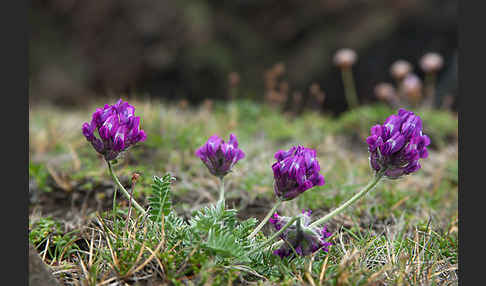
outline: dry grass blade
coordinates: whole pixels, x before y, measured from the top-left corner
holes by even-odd
[[[99,224],[102,226],[104,233],[105,239],[109,248],[114,264],[115,268],[118,269],[119,269],[119,264],[118,259],[116,254],[113,250],[111,243],[110,232],[109,230],[103,222],[103,221],[99,214],[97,212],[96,217],[97,219]],[[112,232],[111,235],[115,236],[116,237]]]
[[[90,278],[90,273],[89,273],[83,260],[79,254],[78,252],[77,256],[78,255],[79,262],[81,266],[83,273],[87,281],[88,280],[89,282]]]
[[[100,286],[105,285],[117,279],[119,279],[115,276],[109,278],[105,280],[104,280],[101,282],[95,285]]]
[[[65,191],[69,192],[72,190],[72,186],[68,179],[64,179],[48,164],[47,163],[46,167],[51,176],[59,187],[63,189]]]
[[[44,248],[43,253],[42,260],[45,262],[46,255],[48,250],[50,239],[51,238],[48,238],[46,243],[45,250]]]
[[[139,252],[135,261],[133,265],[127,272],[124,276],[124,277],[128,277],[129,276],[133,273],[134,273],[134,269],[135,265],[139,262],[142,257],[143,253],[145,249],[145,242],[143,242]],[[145,225],[144,232],[144,237],[147,231],[147,227]],[[135,237],[132,238],[135,240]]]
[[[175,273],[178,274],[185,268],[185,267],[190,258],[191,258],[198,249],[198,247],[195,247],[191,252],[186,258],[184,262],[180,267],[180,269]]]
[[[391,207],[390,210],[391,211],[395,210],[397,208],[409,199],[409,196],[406,196],[400,200]]]
[[[305,273],[305,275],[307,279],[310,283],[313,286],[315,286],[316,285],[312,277],[312,266],[315,256],[316,253],[314,253],[311,257],[309,261],[307,269]]]
[[[311,274],[310,273],[306,271],[305,274],[306,277],[309,282],[312,286],[316,286],[316,285],[313,279]]]
[[[90,268],[92,267],[93,259],[93,251],[94,247],[93,249],[94,243],[94,230],[92,229],[90,244],[89,257],[88,263],[88,267]]]
[[[164,267],[162,263],[158,257],[155,257],[155,259],[157,262],[160,268],[161,271],[162,269],[162,273],[165,273]],[[148,247],[146,247],[147,249],[150,253],[155,255],[155,251],[152,250]]]
[[[434,277],[446,272],[453,271],[455,271],[459,268],[456,266],[452,266],[452,267],[445,269],[435,273],[432,275],[430,276],[433,277]]]
[[[393,266],[391,264],[387,264],[384,266],[378,271],[372,274],[367,280],[367,284],[371,284],[373,282],[386,271]]]
[[[323,285],[322,284],[324,280],[325,274],[326,268],[327,270],[327,265],[329,257],[329,252],[328,252],[324,261],[322,265],[322,266],[319,279],[319,285]]]
[[[180,240],[178,241],[177,242],[168,252],[170,252],[174,251],[174,249],[183,241]]]
[[[152,252],[150,256],[145,261],[145,262],[140,265],[134,270],[133,269],[133,273],[135,273],[137,272],[147,265],[156,255],[159,251],[163,244],[163,241],[161,241],[158,245],[154,252]]]
[[[259,278],[266,280],[268,280],[266,277],[258,273],[249,267],[245,265],[233,265],[229,266],[224,266],[224,268],[233,269],[239,270],[242,271],[249,273]]]
[[[81,167],[81,162],[77,153],[75,149],[74,148],[73,144],[68,143],[67,145],[72,156],[73,160],[73,170],[75,171],[79,171]]]

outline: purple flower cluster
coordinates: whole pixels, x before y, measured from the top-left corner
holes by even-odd
[[[228,143],[227,143],[216,135],[211,136],[205,144],[196,150],[195,154],[200,158],[207,167],[212,174],[219,177],[223,177],[224,176],[231,171],[231,169],[236,163],[236,162],[245,157],[245,153],[240,149],[238,147],[238,142],[234,134],[230,134],[230,138]]]
[[[397,114],[392,115],[387,118],[383,125],[376,125],[371,128],[371,134],[366,141],[369,145],[370,159],[370,164],[373,169],[378,172],[384,172],[385,176],[391,179],[399,178],[400,176],[412,173],[420,169],[419,159],[428,157],[427,147],[430,143],[430,138],[426,135],[422,134],[422,122],[419,116],[410,111],[404,109],[400,109]]]
[[[320,167],[316,157],[316,151],[302,146],[293,146],[287,151],[281,150],[275,153],[274,157],[278,160],[272,166],[275,181],[274,184],[274,189],[276,196],[282,200],[290,200],[307,190],[315,186],[320,186],[325,184],[324,177],[319,173]]]
[[[299,229],[296,222],[281,233],[280,238],[286,242],[278,249],[274,251],[274,254],[278,255],[282,258],[290,256],[294,253],[294,249],[298,255],[305,256],[309,255],[321,249],[325,252],[329,251],[328,247],[333,244],[326,240],[333,234],[328,232],[326,227],[321,228],[313,227],[309,227],[311,220],[310,216],[311,212],[310,210],[306,211],[304,209],[301,219],[301,224]],[[273,217],[269,221],[273,225],[278,232],[284,225],[288,223],[291,218],[289,217],[279,216],[276,212]]]
[[[116,158],[120,152],[137,143],[146,139],[146,135],[144,131],[140,129],[140,117],[134,115],[135,108],[126,102],[120,99],[115,105],[106,105],[102,108],[97,108],[93,115],[90,123],[87,122],[83,124],[82,129],[83,134],[86,138],[91,143],[95,150],[104,156],[106,160],[112,160]],[[97,130],[99,138],[95,135]]]

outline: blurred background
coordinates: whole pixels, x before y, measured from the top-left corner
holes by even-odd
[[[350,48],[356,51],[358,58],[353,68],[358,96],[361,103],[378,101],[373,91],[379,82],[393,82],[389,72],[391,64],[401,58],[413,64],[413,72],[423,79],[424,75],[418,64],[420,59],[426,52],[436,52],[443,56],[443,67],[437,74],[437,98],[446,95],[455,96],[457,92],[457,0],[325,0],[321,1],[239,0],[228,1],[106,0],[102,1],[84,0],[39,0],[32,3],[30,14],[31,28],[29,55],[30,104],[48,102],[63,106],[77,108],[91,99],[117,94],[136,94],[191,104],[199,104],[206,99],[227,100],[233,96],[263,101],[270,84],[271,71],[278,70],[281,80],[278,88],[289,95],[283,99],[283,105],[291,105],[292,98],[299,98],[303,109],[314,106],[325,112],[338,114],[348,109],[339,70],[333,63],[334,53],[341,48]],[[325,95],[325,101],[312,101],[312,94]],[[237,94],[229,91],[237,85]]]

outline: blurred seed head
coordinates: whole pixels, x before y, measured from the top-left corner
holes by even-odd
[[[391,65],[390,69],[390,73],[393,78],[397,80],[401,80],[405,78],[408,74],[412,72],[413,69],[411,64],[407,61],[403,60],[397,60]]]
[[[351,49],[345,48],[337,51],[334,56],[333,61],[335,65],[341,68],[348,68],[352,66],[356,61],[357,59],[357,55],[355,51]]]
[[[375,95],[378,99],[386,101],[388,101],[395,97],[396,93],[396,91],[392,84],[386,83],[381,83],[377,84],[374,90]]]
[[[319,85],[320,84],[314,83],[309,87],[309,91],[312,97],[314,97],[318,103],[319,104],[323,104],[325,99],[325,94],[321,89]]]
[[[228,77],[230,87],[232,88],[237,87],[240,81],[240,77],[238,73],[236,72],[231,72]]]
[[[409,97],[412,98],[417,98],[421,96],[422,94],[422,82],[420,78],[414,74],[408,74],[404,79],[401,86],[404,94]]]
[[[276,77],[283,75],[285,72],[285,65],[282,63],[278,63],[274,65],[273,70],[274,73]]]
[[[133,173],[131,180],[133,184],[134,183],[137,182],[140,177],[140,174],[138,173]]]
[[[320,86],[316,83],[312,83],[310,87],[309,86],[309,91],[312,95],[316,94],[320,92]]]
[[[275,74],[273,70],[271,69],[269,70],[267,70],[264,75],[264,81],[265,89],[270,90],[272,90],[276,88],[277,82]]]
[[[437,53],[431,53],[433,52],[429,53],[426,53],[420,60],[420,66],[423,71],[427,73],[430,73],[439,71],[443,66],[443,59],[441,55]]]

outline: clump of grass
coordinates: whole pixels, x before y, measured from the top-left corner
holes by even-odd
[[[51,217],[42,217],[35,221],[29,221],[29,240],[38,251],[39,249],[41,257],[51,265],[60,263],[67,257],[69,257],[80,249],[76,241],[80,238],[76,235],[78,231],[74,231],[65,233],[61,230],[61,223],[55,220]]]

